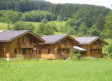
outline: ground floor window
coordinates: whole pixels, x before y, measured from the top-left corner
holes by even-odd
[[[41,54],[41,50],[39,50],[39,54]]]
[[[14,49],[14,54],[17,54],[17,49]]]
[[[70,52],[69,48],[68,50],[67,48],[67,54],[71,53]]]
[[[26,49],[24,47],[22,50],[22,54],[26,54]]]
[[[61,54],[61,50],[59,48],[58,50],[58,54]]]
[[[98,50],[97,48],[96,53],[99,54],[100,52],[99,48]]]
[[[92,49],[91,48],[90,53],[99,54],[100,53],[100,49]]]
[[[51,54],[51,49],[48,49],[48,54]]]

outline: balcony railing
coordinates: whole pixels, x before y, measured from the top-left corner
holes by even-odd
[[[92,46],[93,49],[98,49],[102,47],[98,45],[97,45],[96,46]]]
[[[21,48],[33,48],[33,44],[27,43],[22,43],[21,46]]]
[[[63,44],[59,45],[59,48],[70,48],[72,47],[68,44]]]

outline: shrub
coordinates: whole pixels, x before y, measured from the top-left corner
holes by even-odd
[[[17,54],[16,60],[19,61],[20,61],[24,60],[24,56],[21,54]]]

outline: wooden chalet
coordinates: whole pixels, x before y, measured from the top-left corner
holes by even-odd
[[[69,56],[70,50],[74,45],[78,44],[78,43],[75,39],[68,35],[46,35],[41,38],[45,40],[45,43],[40,43],[39,46],[39,54],[40,54],[42,59],[65,59]]]
[[[24,55],[25,58],[38,57],[40,57],[38,53],[39,52],[38,49],[38,45],[39,43],[43,43],[44,41],[43,39],[31,32],[27,30],[22,30],[18,31],[0,31],[0,58],[3,58],[7,56],[7,55],[11,58],[15,58],[17,54],[21,54]]]
[[[76,40],[80,43],[75,46],[74,45],[74,49],[78,50],[76,51],[79,52],[80,52],[82,56],[89,57],[103,57],[102,48],[104,45],[108,45],[108,43],[102,39],[98,37],[78,37],[74,39]]]

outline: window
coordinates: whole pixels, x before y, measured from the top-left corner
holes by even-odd
[[[41,54],[41,50],[39,50],[39,54]]]
[[[30,37],[30,43],[34,42],[33,41],[32,37],[31,39]]]
[[[51,49],[48,49],[48,54],[51,54]]]
[[[34,40],[34,43],[36,43],[36,40]]]
[[[100,52],[100,50],[97,49],[96,52],[98,55]]]
[[[91,48],[90,53],[92,53],[92,49]]]
[[[65,41],[64,39],[63,44],[66,45],[66,40]]]
[[[26,54],[26,49],[24,47],[22,50],[22,54]]]
[[[17,54],[17,49],[14,49],[14,54]]]
[[[71,53],[70,52],[69,48],[68,50],[67,48],[67,54]]]
[[[24,38],[22,38],[22,43],[24,43]]]
[[[30,43],[36,43],[36,40],[32,38],[30,38]]]

